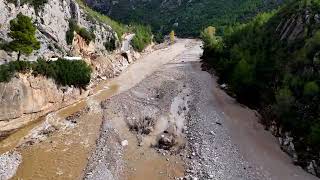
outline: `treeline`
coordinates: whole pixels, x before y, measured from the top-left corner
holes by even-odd
[[[267,126],[274,122],[285,131],[290,133],[294,138],[294,142],[298,155],[300,164],[305,167],[309,164],[305,164],[313,159],[318,159],[320,148],[320,91],[319,87],[320,83],[320,26],[313,18],[315,15],[320,13],[320,2],[315,0],[301,1],[292,2],[287,6],[275,12],[261,14],[248,23],[227,28],[223,38],[216,36],[213,26],[202,32],[202,36],[204,43],[204,53],[203,57],[204,61],[215,69],[216,74],[219,78],[220,83],[227,83],[229,88],[229,92],[235,95],[240,102],[258,109],[263,116],[264,122]],[[295,20],[298,25],[303,28],[303,34],[291,39],[281,38],[281,33],[278,29],[281,22],[285,22],[292,17],[298,17]],[[310,12],[310,22],[299,22],[298,18],[303,16],[306,11]]]
[[[283,2],[288,0],[279,1],[269,0],[264,1],[260,0],[200,0],[189,1],[187,0],[181,0],[179,4],[174,0],[161,1],[159,0],[152,0],[148,1],[140,0],[131,1],[127,0],[122,0],[115,4],[110,4],[110,1],[106,0],[101,0],[98,2],[91,0],[83,0],[90,3],[90,5],[94,8],[124,23],[140,23],[149,24],[152,28],[153,32],[160,42],[162,35],[168,35],[173,30],[181,37],[198,37],[200,30],[209,25],[214,25],[220,32],[227,26],[239,22],[244,22],[255,16],[257,13],[267,11],[276,7]],[[113,11],[109,11],[102,3],[108,4]]]
[[[149,26],[140,24],[142,22],[134,23],[128,22],[127,24],[132,24],[129,26],[127,26],[118,22],[113,20],[107,16],[93,10],[89,7],[87,5],[83,0],[77,0],[77,1],[82,8],[87,12],[89,17],[92,18],[96,19],[101,22],[111,26],[113,30],[115,30],[117,34],[119,39],[121,40],[122,35],[123,35],[127,32],[135,33],[135,36],[131,43],[134,49],[140,52],[147,46],[152,42],[152,34],[151,29]],[[105,46],[108,51],[111,51],[116,49],[115,44],[115,38],[114,38],[109,40],[109,41],[104,43]],[[74,30],[78,29],[77,27],[73,25],[74,23],[71,21],[72,24],[69,24],[70,29],[70,33],[72,29]],[[67,35],[67,40],[73,38],[71,38],[73,34],[69,33],[67,33],[70,35]],[[83,34],[89,34],[84,32]],[[89,37],[89,41],[90,40],[90,36],[85,37]],[[118,2],[121,3],[123,2]]]
[[[90,83],[91,75],[92,70],[90,66],[85,63],[87,62],[81,61],[72,61],[61,59],[54,61],[46,61],[43,59],[39,59],[35,62],[25,61],[13,61],[6,64],[0,65],[0,82],[9,82],[13,77],[17,73],[32,73],[32,75],[37,76],[41,75],[45,77],[54,79],[58,85],[67,86],[73,86],[79,88],[85,88]]]

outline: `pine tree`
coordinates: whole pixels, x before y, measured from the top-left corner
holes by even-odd
[[[30,17],[26,16],[21,13],[19,13],[16,18],[10,21],[10,27],[11,33],[10,31],[9,36],[13,39],[9,44],[9,48],[13,51],[19,52],[18,53],[17,61],[21,60],[20,59],[21,54],[29,55],[34,51],[32,50],[36,50],[40,49],[40,45],[39,41],[35,38],[36,27],[33,25],[32,20]]]

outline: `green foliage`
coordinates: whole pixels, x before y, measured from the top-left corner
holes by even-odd
[[[168,35],[173,28],[179,37],[197,37],[202,29],[210,25],[214,25],[221,32],[228,25],[234,24],[238,22],[243,22],[253,17],[259,12],[263,12],[276,7],[279,5],[278,1],[245,0],[199,0],[192,1],[186,0],[182,0],[181,3],[177,3],[176,0],[159,1],[160,0],[148,0],[150,1],[140,0],[131,1],[129,0],[122,0],[115,4],[109,4],[109,6],[112,11],[107,10],[106,6],[102,6],[111,2],[107,0],[102,0],[91,3],[92,7],[124,23],[128,24],[132,22],[137,23],[142,23],[151,25],[154,34],[160,33],[166,35]],[[84,0],[88,2],[93,2],[88,0]],[[136,7],[133,10],[132,7]]]
[[[147,26],[139,25],[135,25],[133,30],[135,34],[134,38],[132,39],[131,44],[136,51],[142,52],[145,48],[147,46],[152,42],[152,35],[151,28]]]
[[[170,42],[172,45],[175,41],[175,32],[172,30],[170,33]]]
[[[41,59],[39,59],[34,65],[33,74],[37,75],[39,74],[53,79],[59,84],[63,86],[69,86],[73,85],[73,86],[81,88],[85,88],[89,83],[91,78],[91,73],[92,71],[89,65],[88,65],[83,61],[70,61],[62,59],[60,59],[56,61],[51,62],[47,62]]]
[[[74,19],[70,19],[69,22],[69,29],[66,33],[66,40],[68,45],[71,45],[73,41],[74,37],[74,32],[75,32],[79,35],[84,39],[85,39],[86,43],[86,44],[90,44],[90,42],[95,40],[95,34],[92,32],[87,31],[85,28],[79,26],[75,20]]]
[[[109,41],[105,42],[104,45],[107,51],[108,50],[110,52],[115,50],[116,48],[116,43],[115,38],[110,38]]]
[[[320,149],[320,122],[317,122],[319,123],[315,125],[311,128],[311,132],[308,138],[309,145],[310,144],[314,146],[316,146],[317,149]]]
[[[295,100],[291,91],[288,87],[284,87],[277,92],[275,96],[276,102],[274,106],[274,111],[275,109],[276,115],[280,118],[289,118],[290,116],[291,111]]]
[[[0,65],[0,82],[9,82],[16,72],[20,72],[23,73],[28,72],[31,68],[31,63],[26,61],[13,61],[7,64]]]
[[[204,42],[204,53],[203,58],[206,63],[212,66],[219,77],[220,82],[228,83],[230,89],[236,96],[239,101],[259,110],[265,113],[265,121],[274,120],[283,127],[285,131],[290,131],[297,141],[298,148],[297,150],[299,154],[314,152],[320,151],[320,115],[319,111],[320,107],[320,91],[319,87],[320,77],[320,26],[314,21],[300,25],[306,33],[291,39],[281,39],[280,32],[276,30],[280,24],[293,17],[304,16],[306,9],[313,15],[319,13],[320,3],[316,0],[308,0],[306,1],[296,1],[283,8],[273,12],[260,14],[251,21],[246,24],[239,24],[225,28],[223,40],[217,41],[213,31],[208,29],[200,34]],[[307,147],[314,150],[306,152]],[[301,160],[306,157],[302,156]]]
[[[27,55],[31,54],[34,50],[40,49],[40,45],[39,41],[38,41],[35,36],[36,28],[32,23],[32,19],[27,16],[25,16],[21,13],[19,13],[16,18],[10,21],[10,31],[9,35],[13,40],[9,43],[9,47],[10,49],[19,53],[18,57],[18,61],[21,53]]]
[[[87,44],[88,44],[92,41],[94,41],[96,37],[94,33],[92,32],[87,31],[85,28],[80,28],[80,29],[77,33],[83,38],[84,38]]]
[[[126,31],[127,33],[127,28],[122,24],[118,22],[113,20],[107,16],[102,14],[98,12],[93,10],[84,3],[83,2],[82,0],[76,0],[78,4],[79,4],[81,8],[87,12],[90,17],[94,19],[99,21],[100,22],[111,26],[111,27],[117,34],[119,39],[121,39],[121,37]]]
[[[313,96],[318,94],[319,92],[319,87],[316,82],[307,82],[304,87],[304,92],[303,90],[304,95],[309,96]]]
[[[221,37],[217,36],[216,35],[216,28],[211,26],[209,26],[200,33],[200,36],[202,40],[204,43],[204,49],[207,49],[207,51],[220,51],[223,46],[222,40]]]
[[[38,61],[33,63],[26,61],[13,61],[7,64],[0,65],[0,82],[9,82],[14,75],[14,74],[18,72],[23,73],[32,72],[32,74],[36,76],[39,75],[45,76],[48,78],[54,79],[57,84],[64,86],[74,86],[80,88],[84,88],[90,83],[91,75],[92,70],[89,65],[88,65],[83,61],[70,61],[62,59],[55,61],[46,61],[42,59],[38,59]]]

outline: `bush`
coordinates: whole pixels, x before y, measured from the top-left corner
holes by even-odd
[[[90,83],[91,75],[92,70],[91,69],[89,65],[88,65],[83,61],[72,61],[61,59],[60,59],[56,61],[47,62],[43,59],[39,59],[34,65],[33,72],[34,75],[42,75],[55,80],[57,84],[59,84],[63,86],[70,86],[72,85],[79,88],[84,88]]]
[[[114,37],[110,38],[106,43],[105,41],[104,45],[107,51],[108,50],[110,52],[115,50],[116,48],[116,42]]]
[[[26,73],[27,72],[31,70],[32,66],[30,62],[26,61],[12,61],[7,64],[0,65],[0,82],[9,82],[16,72]]]
[[[20,59],[21,54],[27,55],[31,54],[34,50],[36,50],[40,49],[40,43],[37,39],[36,36],[36,32],[37,28],[33,25],[32,20],[30,17],[26,16],[21,13],[19,13],[16,18],[11,20],[10,23],[10,31],[8,34],[11,39],[12,37],[12,41],[9,42],[8,45],[11,50],[14,51],[18,52],[18,55],[17,60],[21,60]]]
[[[313,96],[317,94],[318,92],[319,94],[319,87],[316,82],[309,82],[305,84],[304,89],[304,95],[309,96]]]
[[[36,76],[41,75],[50,78],[54,79],[57,84],[64,86],[74,86],[80,88],[84,88],[90,83],[91,75],[92,70],[90,66],[83,61],[72,61],[61,59],[54,61],[50,61],[48,62],[43,59],[38,59],[37,62],[32,63],[27,61],[13,61],[7,64],[0,65],[0,82],[9,82],[16,72],[24,73],[31,72]]]
[[[127,29],[123,24],[119,23],[118,22],[113,20],[107,16],[93,10],[84,3],[83,0],[76,0],[79,5],[80,5],[83,10],[87,12],[89,18],[97,20],[100,22],[111,26],[113,30],[117,33],[119,39],[121,39],[121,37],[127,30]]]
[[[83,38],[84,38],[87,44],[88,44],[92,41],[96,40],[94,39],[96,38],[94,33],[92,32],[87,31],[85,28],[80,28],[80,29],[77,33]]]
[[[74,32],[75,32],[79,35],[84,39],[85,39],[86,43],[87,44],[88,44],[92,41],[94,41],[96,37],[94,33],[92,32],[87,31],[85,28],[81,28],[74,19],[70,19],[69,22],[69,29],[66,33],[66,40],[68,45],[71,45],[73,41],[74,37]]]
[[[147,46],[152,42],[152,35],[151,28],[147,26],[139,25],[135,25],[134,28],[135,37],[132,39],[131,44],[136,51],[142,52],[146,47]]]

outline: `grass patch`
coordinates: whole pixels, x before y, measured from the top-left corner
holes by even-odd
[[[121,37],[127,30],[127,28],[122,24],[118,22],[113,20],[107,16],[93,10],[89,7],[81,0],[76,0],[79,5],[83,10],[87,12],[90,17],[95,19],[102,23],[106,24],[111,26],[111,27],[117,34],[119,39],[121,39]]]

